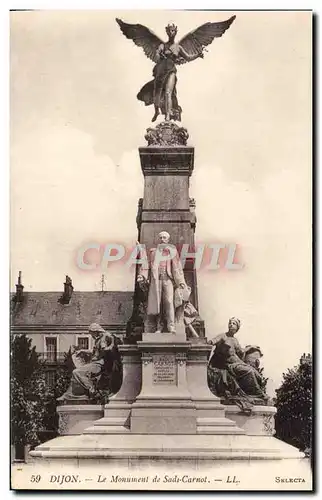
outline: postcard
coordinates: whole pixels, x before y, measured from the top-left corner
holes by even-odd
[[[313,444],[312,439],[312,11],[31,10],[10,12],[11,293],[11,488],[17,490],[312,491]]]

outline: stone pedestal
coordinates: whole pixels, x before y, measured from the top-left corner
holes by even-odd
[[[276,409],[269,407],[253,407],[252,415],[244,415],[236,406],[224,406],[210,391],[207,384],[207,359],[210,347],[206,344],[189,342],[181,335],[146,333],[137,345],[120,347],[123,359],[123,383],[120,390],[104,408],[104,416],[86,426],[91,411],[93,419],[101,411],[101,407],[81,407],[76,415],[77,406],[64,406],[58,410],[61,415],[68,415],[68,421],[74,424],[63,432],[74,435],[61,436],[39,446],[31,452],[32,458],[65,459],[70,464],[77,463],[81,459],[98,463],[103,460],[115,465],[124,473],[137,466],[142,468],[145,463],[155,466],[162,461],[170,472],[174,465],[183,460],[189,468],[211,467],[214,460],[222,462],[228,460],[235,464],[237,460],[263,459],[268,460],[299,459],[305,456],[295,448],[274,438],[273,416]]]
[[[196,410],[187,386],[186,371],[186,358],[190,344],[183,338],[177,340],[177,335],[164,333],[159,335],[146,333],[138,344],[138,348],[141,353],[142,365],[142,386],[141,391],[132,407],[131,416],[131,432],[146,434],[196,434]]]
[[[123,361],[123,383],[120,390],[104,408],[104,416],[99,418],[102,407],[98,405],[65,405],[58,408],[61,419],[62,436],[41,445],[30,453],[34,457],[67,459],[72,462],[77,459],[117,461],[118,466],[124,471],[135,464],[143,464],[147,460],[155,464],[162,460],[168,465],[179,460],[185,460],[189,466],[209,466],[212,460],[235,460],[264,459],[270,460],[300,458],[305,456],[295,448],[274,438],[274,407],[254,406],[251,415],[244,415],[237,406],[224,406],[210,391],[207,384],[207,357],[211,348],[208,344],[187,342],[182,335],[146,333],[137,345],[124,345],[120,347]]]
[[[271,406],[253,406],[250,416],[242,412],[241,412],[239,407],[234,405],[228,405],[226,408],[226,416],[235,422],[240,427],[244,429],[247,435],[262,436],[275,436],[275,420],[276,408]]]
[[[234,408],[227,409],[209,390],[207,382],[207,358],[211,348],[204,337],[201,342],[187,341],[183,328],[175,335],[168,333],[144,333],[142,340],[133,345],[124,345],[120,347],[123,360],[123,383],[121,389],[104,408],[104,416],[85,428],[81,434],[62,436],[39,446],[31,453],[34,458],[64,459],[69,463],[85,462],[116,464],[118,473],[127,472],[133,468],[164,464],[171,474],[178,463],[198,470],[207,466],[213,468],[213,461],[221,462],[228,461],[230,468],[229,474],[233,474],[233,465],[237,460],[246,461],[262,459],[273,460],[302,458],[303,454],[293,447],[276,439],[268,432],[263,432],[263,423],[268,414],[272,415],[273,409],[257,411],[251,423]],[[194,148],[185,146],[187,133],[182,129],[170,124],[160,124],[157,129],[147,134],[150,146],[139,149],[142,171],[144,175],[144,196],[137,219],[140,243],[148,249],[156,246],[158,234],[163,229],[171,234],[171,243],[179,247],[183,244],[193,246],[196,220],[194,211],[195,205],[189,198],[189,180],[194,167]],[[192,259],[188,259],[184,270],[186,282],[192,289],[191,302],[197,307],[197,281]],[[154,145],[160,140],[161,146]]]
[[[100,405],[64,405],[57,408],[59,416],[59,433],[61,436],[82,434],[86,428],[86,434],[103,432],[107,427],[110,432],[119,433],[130,431],[130,416],[133,406],[128,404],[122,404],[114,399],[112,399],[109,405],[106,405],[104,418],[104,408]],[[241,411],[239,407],[235,406],[226,406],[225,416],[231,421],[235,422],[238,427],[244,430],[246,435],[253,436],[275,436],[275,420],[276,408],[271,406],[254,406],[251,415],[247,415]],[[196,404],[198,433],[206,433],[206,425],[211,432],[210,422],[213,418],[213,411],[214,407],[218,412],[218,404],[208,401],[208,405],[202,404]],[[161,412],[164,418],[166,413],[163,408],[157,407],[156,413],[159,419]],[[142,429],[142,434],[146,434],[146,429]],[[215,423],[218,425],[218,418]],[[132,425],[132,432],[135,430]],[[146,418],[146,412],[143,417]],[[145,404],[142,408],[146,408]]]
[[[107,433],[158,434],[244,434],[243,430],[237,426],[235,421],[225,417],[225,409],[220,400],[211,393],[207,384],[207,357],[211,347],[205,344],[193,344],[185,340],[184,336],[167,333],[158,334],[144,333],[142,341],[138,342],[136,346],[121,346],[124,373],[122,386],[118,394],[112,398],[105,408],[103,417],[84,430],[85,434]]]
[[[102,417],[104,412],[104,409],[103,405],[77,404],[65,404],[58,407],[57,412],[59,416],[59,435],[73,435],[82,434],[84,430],[94,422]]]

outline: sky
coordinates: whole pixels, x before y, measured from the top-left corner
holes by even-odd
[[[244,266],[240,271],[200,271],[198,275],[199,308],[206,325],[206,336],[212,338],[225,330],[229,316],[239,316],[242,324],[238,337],[241,344],[259,344],[264,354],[262,363],[272,391],[280,382],[282,373],[297,363],[302,353],[311,351],[311,17],[308,12],[236,12],[236,20],[223,37],[214,41],[203,58],[178,67],[178,97],[183,110],[182,123],[189,131],[189,145],[195,146],[195,167],[190,185],[190,196],[195,198],[197,218],[196,238],[198,242],[233,242],[239,245]],[[11,156],[11,277],[12,291],[20,269],[26,291],[61,291],[66,273],[72,277],[75,290],[99,290],[102,270],[84,271],[77,267],[75,254],[85,242],[115,242],[133,246],[137,238],[136,217],[138,198],[143,196],[143,178],[137,148],[145,145],[144,135],[154,111],[136,99],[137,92],[151,77],[153,64],[139,48],[121,34],[115,16],[127,22],[145,24],[159,36],[165,38],[164,28],[170,20],[178,25],[178,39],[205,22],[221,21],[230,17],[232,12],[136,11],[32,11],[11,13],[11,110],[10,114]],[[113,265],[105,273],[106,290],[133,290],[133,273],[123,266]]]

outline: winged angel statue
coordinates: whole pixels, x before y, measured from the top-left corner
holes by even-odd
[[[153,69],[153,75],[154,79],[145,84],[137,95],[138,99],[144,102],[146,106],[154,104],[155,113],[152,119],[153,123],[161,112],[165,117],[165,121],[174,120],[181,121],[181,115],[182,109],[179,105],[177,96],[176,85],[177,81],[176,72],[176,65],[185,63],[200,58],[204,57],[203,53],[204,49],[207,45],[211,44],[214,38],[221,37],[234,21],[236,16],[233,16],[227,20],[213,23],[207,22],[183,37],[179,43],[174,42],[177,32],[177,27],[173,24],[168,24],[165,29],[168,36],[168,41],[164,42],[156,35],[146,27],[140,24],[128,24],[119,19],[116,20],[125,36],[143,49],[146,56],[156,63]]]

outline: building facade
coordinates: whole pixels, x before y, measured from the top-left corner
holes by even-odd
[[[75,291],[71,280],[67,275],[62,292],[24,292],[21,280],[20,272],[16,286],[16,292],[11,295],[11,335],[25,334],[31,339],[41,360],[45,363],[48,384],[53,385],[55,381],[55,368],[64,361],[65,355],[73,345],[81,349],[91,351],[92,347],[92,339],[88,332],[88,326],[93,322],[101,324],[104,328],[121,338],[125,335],[126,324],[132,313],[133,301],[133,293],[118,291]]]

